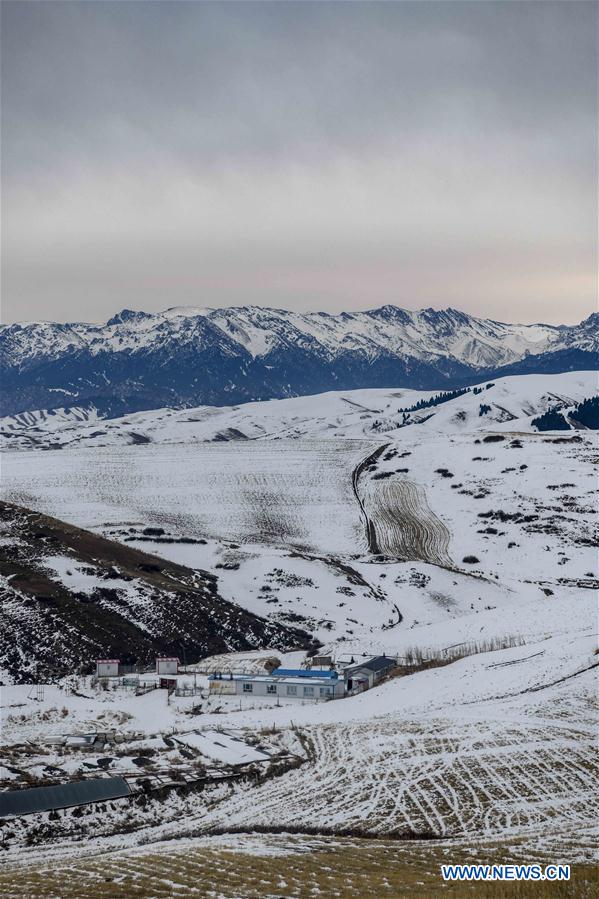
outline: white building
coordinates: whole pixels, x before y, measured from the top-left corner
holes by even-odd
[[[362,690],[371,688],[396,667],[396,659],[385,656],[375,656],[356,663],[345,666],[343,672],[348,692],[359,692]]]
[[[210,694],[221,695],[255,697],[268,697],[274,699],[313,701],[324,701],[343,697],[345,690],[344,681],[338,677],[337,672],[281,669],[277,669],[270,675],[236,674],[216,674],[209,676]]]
[[[178,675],[179,659],[176,657],[156,657],[156,673],[163,676],[170,675]]]
[[[119,677],[119,659],[100,659],[96,661],[96,675],[98,678],[105,677]]]

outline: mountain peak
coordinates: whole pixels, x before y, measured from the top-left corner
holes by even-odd
[[[413,313],[411,313],[404,309],[393,304],[385,304],[385,305],[363,313],[358,313],[371,316],[372,317],[405,322],[411,321]]]
[[[436,309],[432,307],[427,307],[418,311],[417,315],[431,321],[451,321],[466,324],[472,320],[472,317],[463,311],[450,307],[443,309]]]
[[[111,317],[106,323],[107,326],[112,326],[132,322],[144,320],[152,317],[152,314],[142,311],[136,311],[125,308],[120,312]]]
[[[300,312],[256,306],[223,308],[175,307],[156,314],[124,308],[104,325],[47,323],[0,328],[0,356],[3,370],[2,415],[36,409],[59,408],[68,396],[77,396],[77,404],[110,405],[118,397],[121,411],[181,405],[228,405],[263,399],[366,387],[409,387],[432,390],[461,386],[510,366],[512,373],[564,370],[552,365],[592,369],[599,342],[597,312],[577,326],[511,325],[473,317],[453,308],[409,311],[388,303],[377,309],[336,313]]]

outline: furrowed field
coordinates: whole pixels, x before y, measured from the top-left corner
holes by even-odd
[[[159,445],[99,448],[61,452],[5,453],[3,461],[4,498],[84,527],[92,528],[124,522],[162,524],[187,535],[278,544],[319,552],[351,554],[367,549],[358,504],[352,492],[351,475],[354,466],[376,445],[364,440],[322,441],[289,441]]]

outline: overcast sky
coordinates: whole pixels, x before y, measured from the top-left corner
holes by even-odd
[[[510,321],[574,322],[597,309],[597,4],[588,2],[357,2],[48,2],[2,2],[3,321],[38,319],[101,321],[123,307],[152,310],[185,304],[219,306],[254,304],[298,309],[351,310],[392,303],[409,309],[454,306],[475,314]]]

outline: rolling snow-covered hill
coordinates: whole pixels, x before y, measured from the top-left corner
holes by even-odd
[[[563,371],[595,368],[599,344],[596,313],[576,326],[506,324],[477,318],[453,309],[408,311],[389,305],[378,309],[334,315],[320,312],[300,313],[251,306],[225,309],[178,307],[154,314],[124,310],[104,324],[34,322],[0,327],[0,365],[4,379],[0,411],[6,415],[30,410],[92,405],[105,417],[164,406],[220,405],[368,387],[444,389],[504,374]]]
[[[413,409],[420,402],[428,402],[437,395],[435,391],[368,389],[330,392],[315,396],[298,397],[223,407],[205,406],[180,410],[165,408],[133,413],[118,418],[101,420],[95,407],[75,407],[22,413],[0,419],[0,444],[7,449],[52,448],[157,443],[219,442],[265,439],[314,438],[367,438],[371,440],[392,436],[400,430],[417,424],[435,432],[451,432],[489,428],[532,430],[531,420],[549,409],[566,409],[599,392],[598,373],[582,371],[551,375],[532,375],[508,377],[485,383],[439,404]]]
[[[7,500],[167,557],[186,566],[217,572],[224,597],[276,622],[299,624],[325,642],[338,640],[388,651],[428,619],[422,597],[430,592],[430,608],[440,608],[445,630],[456,609],[471,615],[479,632],[481,608],[499,605],[498,626],[505,628],[505,597],[493,598],[499,588],[522,603],[522,596],[586,592],[596,586],[596,557],[591,510],[595,432],[537,433],[530,425],[531,416],[559,402],[566,408],[596,391],[595,375],[583,372],[551,376],[526,376],[489,382],[440,404],[403,413],[431,395],[396,391],[362,391],[250,404],[236,409],[164,410],[91,425],[69,425],[55,433],[36,432],[37,452],[4,452],[2,486]],[[161,538],[143,537],[143,527],[161,527]],[[400,631],[395,603],[403,616]],[[466,640],[471,622],[458,637]],[[236,440],[222,436],[237,430]]]

